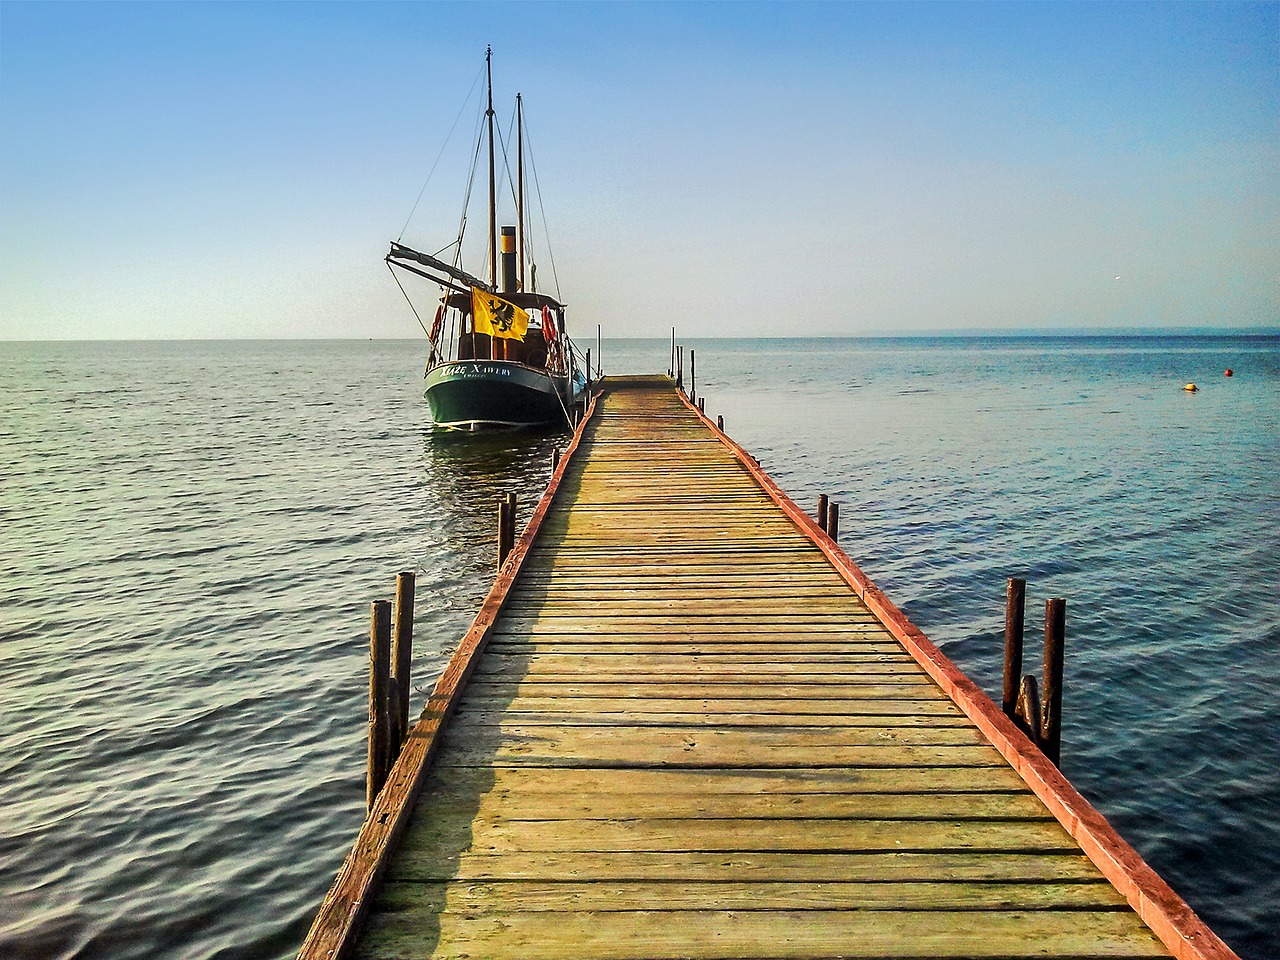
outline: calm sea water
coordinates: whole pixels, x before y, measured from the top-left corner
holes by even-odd
[[[459,436],[433,431],[420,393],[422,345],[412,342],[0,344],[0,956],[20,958],[281,958],[294,953],[362,820],[367,602],[389,595],[398,569],[419,571],[414,675],[428,688],[492,579],[497,497],[516,489],[530,502],[544,485],[557,435]],[[826,492],[840,502],[845,549],[954,660],[998,697],[1005,577],[1028,578],[1029,639],[1046,596],[1069,601],[1063,770],[1232,947],[1249,959],[1280,955],[1280,425],[1280,341],[1274,338],[1130,339],[1017,339],[692,342],[707,406],[802,505]],[[665,372],[670,345],[660,341],[605,341],[606,372]]]

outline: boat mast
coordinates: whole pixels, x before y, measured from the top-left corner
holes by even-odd
[[[496,222],[496,191],[494,137],[494,112],[492,94],[491,47],[487,47],[486,60],[488,95],[488,105],[486,114],[488,122],[489,201],[489,229],[490,273],[491,289],[498,290],[498,279],[497,262],[498,256]]]
[[[525,290],[524,202],[523,147],[522,122],[522,96],[518,92],[517,97],[517,246],[518,281],[517,289],[521,291]]]

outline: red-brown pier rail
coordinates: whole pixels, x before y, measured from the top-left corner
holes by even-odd
[[[301,958],[518,958],[1137,957],[1226,958],[1235,956],[1067,783],[1054,765],[874,587],[830,538],[665,378],[609,379],[500,572],[494,587],[407,742],[302,950]]]

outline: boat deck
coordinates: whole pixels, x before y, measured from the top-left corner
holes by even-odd
[[[605,390],[550,498],[510,561],[504,600],[478,619],[483,637],[456,680],[453,717],[443,722],[407,828],[389,855],[353,955],[364,958],[503,958],[1150,957],[1172,953],[1138,912],[1152,918],[1179,956],[1232,956],[1193,916],[1183,917],[1144,864],[1119,863],[1132,854],[1047,763],[987,702],[975,719],[960,706],[972,687],[861,575],[857,568],[663,379],[620,382]]]

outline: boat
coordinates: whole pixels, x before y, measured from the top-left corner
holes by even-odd
[[[516,225],[502,227],[500,249],[497,218],[492,79],[492,50],[486,51],[489,212],[488,277],[484,280],[462,268],[462,242],[466,221],[465,209],[451,260],[421,252],[394,240],[385,259],[389,267],[432,281],[440,287],[440,298],[430,330],[420,321],[430,340],[424,394],[436,426],[471,431],[493,428],[561,427],[574,423],[576,408],[587,395],[590,361],[588,352],[584,371],[566,329],[566,305],[556,296],[537,290],[537,267],[525,244],[524,162],[525,158],[523,103],[516,95],[517,148]],[[473,163],[478,163],[486,133],[482,126]]]

